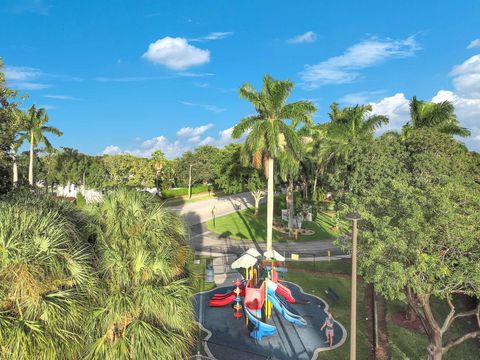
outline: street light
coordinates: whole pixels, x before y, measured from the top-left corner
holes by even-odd
[[[216,209],[215,205],[214,205],[211,211],[213,218],[213,226],[215,229],[215,219]]]
[[[352,270],[351,293],[351,328],[350,351],[350,360],[356,360],[356,309],[357,301],[356,297],[357,291],[357,224],[361,217],[358,212],[352,212],[347,215],[345,219],[352,221]]]

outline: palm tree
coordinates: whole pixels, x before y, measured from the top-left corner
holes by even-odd
[[[22,142],[26,140],[30,143],[29,179],[29,183],[32,187],[34,183],[33,176],[33,162],[34,152],[39,143],[45,144],[47,149],[51,149],[52,145],[46,137],[44,133],[51,133],[58,136],[64,135],[63,133],[55,127],[45,126],[48,121],[48,116],[44,108],[37,109],[34,105],[24,113],[24,130],[17,140]]]
[[[311,101],[300,101],[288,104],[286,102],[295,84],[287,80],[275,80],[266,74],[263,79],[263,86],[261,91],[257,91],[249,84],[244,84],[240,89],[240,96],[253,104],[257,114],[243,118],[234,128],[232,134],[232,138],[240,138],[244,133],[248,132],[243,149],[248,156],[253,156],[255,166],[263,165],[268,182],[267,213],[267,251],[272,249],[273,206],[274,200],[274,159],[279,157],[283,151],[288,151],[297,157],[302,151],[302,145],[298,135],[284,120],[291,120],[293,125],[300,124],[312,124],[312,115],[316,109]]]
[[[151,195],[135,191],[122,190],[105,197],[104,201],[92,210],[98,219],[95,253],[98,257],[97,266],[105,288],[99,293],[99,306],[92,314],[89,330],[92,336],[87,347],[87,359],[183,359],[187,357],[192,344],[194,327],[194,317],[191,299],[193,295],[189,275],[186,270],[186,264],[190,256],[189,249],[185,242],[186,230],[181,218],[173,214]]]
[[[86,219],[71,203],[57,201],[51,197],[32,197],[29,192],[22,196],[0,202],[0,246],[2,254],[0,262],[0,337],[1,359],[79,359],[84,336],[83,321],[88,312],[95,284],[91,263],[91,255],[88,244],[84,235]]]
[[[158,185],[159,178],[165,165],[167,160],[166,159],[165,155],[161,150],[157,150],[152,153],[151,158],[154,162],[154,166],[156,171],[156,184],[157,192],[159,189],[159,183]]]
[[[429,102],[418,100],[415,95],[410,102],[410,111],[411,119],[403,128],[404,135],[408,136],[408,133],[415,129],[424,128],[430,128],[449,135],[458,135],[456,136],[466,137],[470,135],[470,131],[467,129],[460,126],[455,114],[455,110],[453,104],[449,101],[445,101],[438,103]]]

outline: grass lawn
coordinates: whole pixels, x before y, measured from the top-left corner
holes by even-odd
[[[298,266],[302,267],[308,263],[298,262],[294,266],[292,262],[288,264],[291,270],[287,274],[285,279],[294,282],[302,287],[304,291],[319,296],[329,303],[334,318],[340,322],[347,329],[347,340],[343,345],[336,349],[320,353],[318,357],[319,360],[344,360],[349,358],[349,347],[350,309],[351,279],[343,277],[337,277],[333,275],[323,275],[301,272],[296,272],[292,269]],[[360,281],[357,288],[357,298],[358,302],[357,313],[357,359],[362,360],[368,359],[368,339],[366,333],[366,327],[364,297],[364,289]],[[332,264],[339,265],[340,273],[345,272],[346,266],[343,261],[334,261],[330,263],[326,262],[318,263],[320,271],[332,271]],[[340,299],[336,305],[332,305],[326,296],[324,292],[329,286],[339,295]]]
[[[259,210],[259,214],[255,217],[253,208],[244,209],[231,214],[216,218],[215,228],[212,220],[208,220],[207,225],[208,229],[214,232],[233,239],[253,239],[262,242],[266,242],[266,204],[261,204]],[[312,235],[300,235],[297,240],[292,239],[288,239],[288,236],[275,230],[273,232],[273,242],[300,241],[304,241],[321,240],[335,238],[338,233],[330,229],[334,224],[334,219],[331,213],[320,213],[315,222],[304,222],[302,226],[307,229],[313,230],[316,233]],[[278,203],[275,209],[280,213],[282,203]],[[274,215],[279,217],[279,214]]]
[[[212,192],[209,196],[208,192],[204,193],[193,194],[191,199],[188,199],[188,196],[182,196],[170,198],[163,201],[163,204],[168,207],[183,205],[188,203],[192,203],[205,200],[217,198],[225,195],[222,191],[218,191],[216,192]]]
[[[414,332],[388,321],[387,316],[387,325],[389,336],[392,360],[422,359],[426,359],[426,348],[428,345],[428,339],[425,334]],[[453,348],[442,357],[446,360],[476,360],[480,358],[480,340],[476,339],[471,339]],[[468,332],[467,323],[462,319],[458,319],[445,335],[444,343],[450,340]],[[432,309],[438,321],[443,321],[449,310],[447,303],[434,298],[432,302]],[[405,305],[400,302],[390,302],[386,305],[388,314],[401,312],[405,310]]]
[[[209,283],[205,282],[205,272],[207,261],[211,258],[207,257],[199,257],[200,262],[199,264],[189,263],[188,269],[192,274],[192,286],[194,290],[194,293],[211,290],[216,287],[214,282]]]
[[[321,261],[317,261],[314,265],[313,261],[288,261],[286,265],[288,269],[295,270],[293,269],[298,269],[321,272],[328,272],[342,274],[351,274],[351,263],[350,259],[341,259],[343,260]]]

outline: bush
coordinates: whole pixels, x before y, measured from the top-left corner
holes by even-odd
[[[83,208],[86,204],[86,200],[84,196],[81,192],[77,192],[76,199],[76,205],[81,208],[82,206]]]
[[[188,188],[180,188],[176,189],[166,189],[161,191],[163,199],[164,198],[169,198],[188,195]],[[208,192],[208,187],[210,186],[201,184],[202,185],[198,185],[192,186],[192,194],[193,194],[204,192]]]
[[[1,246],[0,273],[0,345],[2,351],[1,359],[71,359],[80,358],[82,338],[85,337],[83,321],[91,310],[90,306],[93,302],[94,274],[91,264],[92,255],[88,245],[82,234],[82,222],[78,223],[76,219],[82,219],[82,215],[75,215],[75,207],[67,202],[55,201],[50,197],[33,196],[30,192],[29,197],[25,196],[0,202],[0,240]]]

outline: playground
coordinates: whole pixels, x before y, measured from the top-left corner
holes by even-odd
[[[232,268],[239,270],[238,281],[230,287],[222,287],[199,293],[195,297],[195,309],[198,323],[206,335],[203,339],[204,351],[209,357],[219,359],[237,359],[241,360],[272,359],[284,360],[289,359],[316,359],[319,352],[337,348],[345,342],[347,334],[344,327],[336,321],[332,322],[334,333],[332,347],[326,340],[326,332],[320,330],[327,317],[328,305],[324,300],[314,295],[305,293],[301,287],[291,282],[281,280],[281,276],[287,269],[274,266],[283,260],[278,253],[260,255],[253,252],[246,253],[232,264]]]

